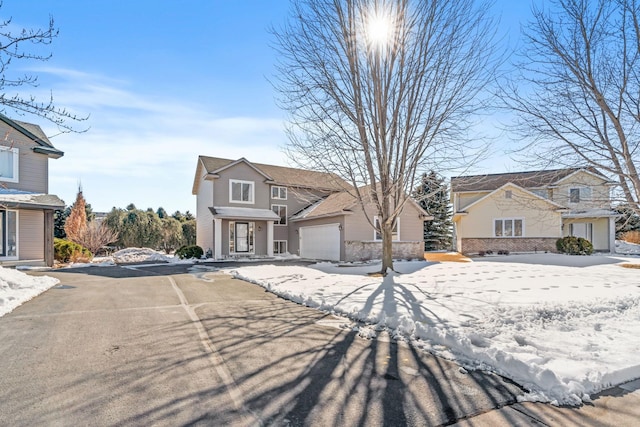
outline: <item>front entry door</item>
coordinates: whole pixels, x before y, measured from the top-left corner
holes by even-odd
[[[235,227],[235,252],[249,252],[249,224],[241,222],[236,222]]]

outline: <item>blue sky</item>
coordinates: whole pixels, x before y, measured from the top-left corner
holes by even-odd
[[[274,75],[275,54],[270,47],[272,37],[267,30],[284,22],[289,8],[288,0],[189,0],[180,2],[167,0],[4,0],[0,13],[2,18],[12,17],[14,28],[45,27],[51,14],[60,32],[49,49],[53,56],[48,62],[12,63],[12,72],[30,72],[39,75],[40,87],[24,92],[47,99],[51,90],[57,104],[90,118],[76,127],[89,129],[84,133],[60,134],[55,127],[36,117],[20,117],[7,110],[10,117],[40,124],[57,148],[65,152],[64,158],[50,161],[50,191],[71,204],[81,181],[85,197],[95,211],[109,211],[113,206],[123,208],[131,202],[141,209],[163,207],[171,213],[177,210],[195,212],[195,196],[190,195],[198,154],[234,158],[244,157],[253,161],[287,166],[289,162],[282,151],[287,141],[283,129],[284,115],[275,104],[273,88],[267,79]],[[502,16],[500,32],[506,35],[504,43],[514,43],[521,23],[529,18],[529,1],[498,0],[494,8],[496,14]],[[499,172],[514,166],[504,154],[505,143],[494,146],[492,159],[482,164],[483,170]]]

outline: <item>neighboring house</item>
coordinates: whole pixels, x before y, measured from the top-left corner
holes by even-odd
[[[367,220],[360,205],[347,190],[350,185],[334,174],[255,163],[243,158],[236,160],[199,156],[192,193],[197,196],[197,244],[217,259],[253,256],[270,256],[290,253],[305,258],[338,261],[350,261],[381,258],[381,240]],[[426,213],[415,202],[409,201],[397,223],[393,246],[395,258],[422,258],[424,245],[422,233]],[[368,211],[370,218],[376,218]]]
[[[555,241],[564,236],[582,237],[591,241],[596,251],[610,252],[615,249],[615,219],[617,215],[611,208],[610,191],[614,184],[592,167],[541,171],[454,177],[451,181],[455,241],[457,250],[462,253],[471,254],[490,250],[515,252],[556,251]]]
[[[48,194],[48,160],[62,157],[64,153],[54,148],[39,126],[10,119],[0,114],[0,130],[2,137],[0,141],[0,265],[28,264],[33,265],[53,265],[53,224],[54,210],[64,208],[64,202],[54,195]]]

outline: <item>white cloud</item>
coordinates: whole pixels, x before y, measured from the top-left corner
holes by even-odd
[[[44,69],[62,80],[53,88],[56,102],[79,114],[91,114],[85,125],[90,127],[87,132],[62,134],[52,138],[52,143],[66,154],[63,158],[50,162],[50,191],[59,195],[70,203],[75,196],[78,181],[81,180],[89,203],[99,210],[107,210],[113,206],[123,207],[131,201],[140,207],[164,206],[168,211],[194,209],[195,197],[190,194],[192,181],[198,155],[234,158],[244,157],[255,161],[277,164],[287,164],[281,149],[286,139],[280,118],[266,117],[226,117],[208,112],[206,107],[137,93],[127,82],[70,70]],[[59,131],[54,127],[42,126],[48,135],[55,135]],[[88,196],[92,190],[98,190],[92,201]],[[150,200],[151,195],[159,200]]]

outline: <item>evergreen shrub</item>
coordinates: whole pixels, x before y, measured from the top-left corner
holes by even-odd
[[[204,253],[203,249],[199,246],[195,245],[190,245],[188,246],[183,246],[178,249],[175,254],[181,259],[189,259],[194,258],[198,259],[202,257]]]
[[[60,262],[66,263],[69,262],[87,262],[91,260],[92,256],[91,252],[89,250],[78,244],[64,239],[54,238],[54,259]]]
[[[591,255],[593,252],[593,247],[592,243],[585,239],[581,237],[570,236],[566,236],[561,238],[556,241],[556,247],[559,252],[566,253],[572,255]]]

